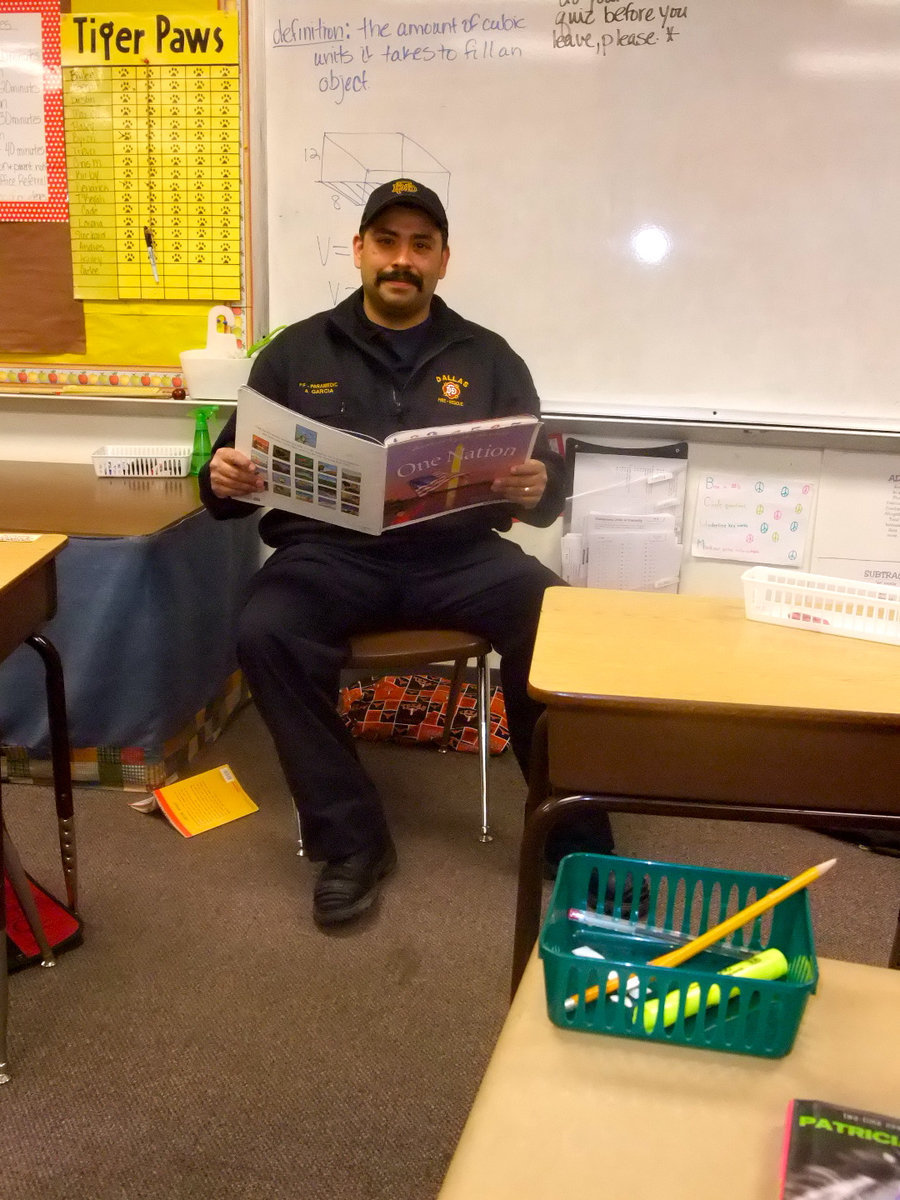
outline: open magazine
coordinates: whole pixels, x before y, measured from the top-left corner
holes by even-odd
[[[235,446],[252,460],[265,480],[266,488],[247,500],[375,535],[391,528],[438,517],[453,511],[498,501],[490,486],[496,477],[530,458],[540,422],[531,416],[501,418],[398,432],[383,443],[320,423],[270,400],[247,386],[239,389]]]

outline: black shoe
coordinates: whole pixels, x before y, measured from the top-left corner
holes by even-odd
[[[632,915],[633,897],[632,879],[628,876],[622,889],[621,910],[617,915],[615,911],[615,882],[610,882],[607,886],[604,898],[603,912],[611,916],[616,915],[625,920],[634,919],[644,921],[648,915],[650,904],[650,896],[649,885],[646,879],[642,879],[636,917]],[[588,910],[596,911],[598,906],[598,895],[596,873],[592,871],[588,883],[588,891],[585,905]],[[564,853],[573,853],[584,852],[614,855],[614,851],[608,843],[597,840],[602,848],[598,849],[583,845],[583,838],[581,844],[564,850]],[[555,880],[558,873],[560,858],[553,860],[545,853],[543,872],[546,879]]]
[[[610,916],[618,916],[625,920],[633,920],[645,921],[649,911],[650,903],[649,885],[646,879],[642,879],[636,917],[632,912],[633,898],[633,888],[630,878],[627,878],[622,891],[621,912],[615,913],[615,885],[611,882],[607,887],[604,899],[603,912]],[[587,899],[587,909],[596,911],[598,895],[589,888]]]
[[[353,920],[368,910],[377,898],[380,881],[395,868],[397,860],[396,851],[392,841],[374,850],[364,850],[343,859],[327,862],[321,871],[314,889],[313,910],[314,921],[321,926],[329,926]]]
[[[608,816],[603,813],[592,817],[581,816],[559,821],[548,833],[544,849],[543,872],[544,879],[555,880],[561,860],[566,854],[580,852],[607,855],[614,854],[614,840]]]

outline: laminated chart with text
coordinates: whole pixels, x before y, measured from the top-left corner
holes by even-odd
[[[62,15],[61,40],[75,295],[83,299],[174,299],[236,301],[241,300],[241,145],[237,15],[218,12],[178,14],[156,12]]]
[[[877,585],[900,586],[900,462],[895,454],[826,450],[823,457],[823,469],[810,569],[817,573]]]
[[[817,485],[811,480],[786,479],[775,476],[746,476],[724,474],[704,474],[699,483],[691,551],[694,557],[798,567],[802,566],[812,525]]]

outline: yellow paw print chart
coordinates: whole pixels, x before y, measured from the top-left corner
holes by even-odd
[[[72,251],[75,297],[85,300],[209,300],[241,294],[241,224],[240,201],[241,139],[238,21],[233,12],[166,13],[62,14],[60,33]]]

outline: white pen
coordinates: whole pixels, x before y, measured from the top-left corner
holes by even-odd
[[[628,918],[616,917],[595,911],[570,908],[567,914],[569,919],[576,923],[615,934],[623,935],[638,941],[659,941],[674,947],[689,944],[696,935],[684,934],[661,927],[632,922]],[[739,960],[746,960],[757,954],[758,950],[738,947],[720,943],[715,946],[715,953],[724,957]]]
[[[159,278],[152,233],[149,227],[144,226],[144,236],[149,260],[155,282],[159,284]]]

